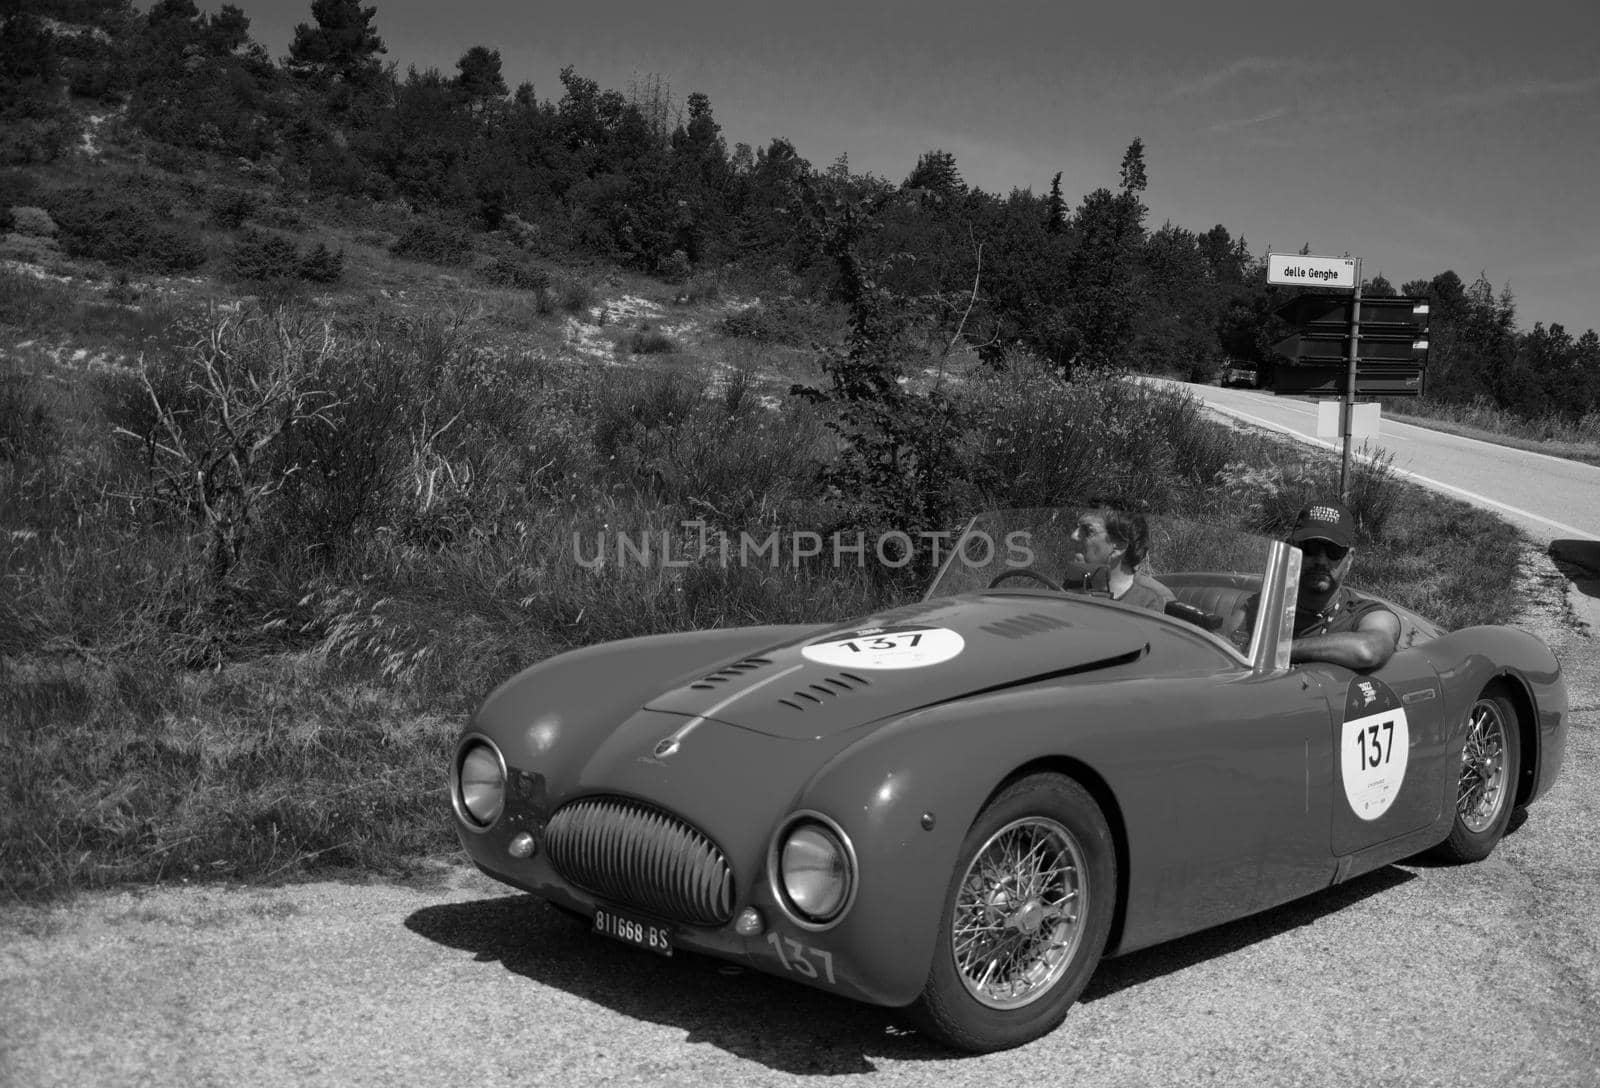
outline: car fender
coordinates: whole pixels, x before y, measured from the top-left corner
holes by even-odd
[[[1019,770],[1042,760],[1067,761],[1078,746],[1093,751],[1099,747],[1090,730],[1062,731],[1062,696],[1060,690],[1034,689],[958,701],[909,714],[839,753],[816,773],[799,797],[799,807],[832,817],[851,840],[859,872],[854,904],[844,921],[812,940],[851,968],[853,977],[873,980],[876,1002],[905,1005],[919,996],[932,964],[944,902],[962,842],[990,796]],[[1099,700],[1073,699],[1073,715],[1095,715]],[[984,730],[984,742],[974,743],[974,729]]]
[[[1526,717],[1522,731],[1523,757],[1516,802],[1524,806],[1543,794],[1557,778],[1564,759],[1569,704],[1559,662],[1544,641],[1521,629],[1499,626],[1476,626],[1462,629],[1415,647],[1431,658],[1443,684],[1447,720],[1456,724],[1449,758],[1459,760],[1466,733],[1460,727],[1476,698],[1488,684],[1499,678],[1510,684]],[[1449,783],[1451,802],[1456,783]]]

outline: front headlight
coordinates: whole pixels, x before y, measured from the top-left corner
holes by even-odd
[[[487,828],[497,820],[504,807],[506,776],[503,762],[497,749],[486,741],[479,740],[470,744],[459,755],[457,769],[456,803],[458,814],[463,820],[480,828]]]
[[[854,886],[854,859],[843,838],[834,828],[811,820],[803,820],[792,827],[779,845],[777,874],[787,903],[802,921],[814,925],[823,925],[836,919],[848,905]]]

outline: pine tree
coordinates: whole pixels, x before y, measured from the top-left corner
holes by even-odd
[[[1052,234],[1060,234],[1066,227],[1067,211],[1061,188],[1062,172],[1058,171],[1053,177],[1049,194],[1046,204],[1046,230]]]
[[[490,100],[503,98],[508,92],[502,74],[500,51],[477,45],[470,48],[457,62],[458,77],[455,83],[473,111],[482,110]]]
[[[387,53],[383,43],[371,23],[377,12],[376,7],[362,8],[357,0],[313,0],[311,7],[317,25],[298,24],[289,50],[288,67],[292,72],[303,77],[328,81],[339,81],[356,86],[370,85],[382,72],[376,55]]]

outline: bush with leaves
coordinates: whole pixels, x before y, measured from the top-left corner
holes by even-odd
[[[716,326],[721,335],[795,347],[808,347],[817,342],[832,340],[837,337],[840,324],[838,316],[827,307],[817,303],[789,298],[778,298],[770,301],[754,303],[720,320]]]
[[[660,264],[659,270],[661,277],[669,283],[676,284],[682,283],[689,279],[693,271],[693,267],[687,254],[681,249],[675,249]]]
[[[231,258],[232,271],[239,279],[267,282],[293,279],[299,275],[301,264],[300,255],[294,241],[272,232],[250,231],[235,245]]]
[[[481,273],[484,279],[494,286],[534,292],[541,294],[550,288],[551,278],[548,272],[520,258],[502,255],[495,258]]]
[[[455,266],[467,264],[472,257],[472,242],[469,234],[461,228],[449,224],[424,219],[407,229],[390,248],[390,254],[401,258],[440,265]]]
[[[210,203],[211,220],[216,226],[229,230],[237,229],[256,212],[256,202],[248,192],[236,189],[225,189],[218,193]]]
[[[342,248],[336,252],[329,250],[325,243],[320,241],[300,260],[297,272],[301,279],[315,283],[328,284],[338,282],[343,275],[344,261],[344,252]]]
[[[179,273],[193,270],[207,262],[207,251],[201,239],[189,229],[161,224],[151,206],[120,196],[110,195],[93,188],[74,187],[50,195],[46,207],[60,229],[63,248],[72,256],[94,258],[118,267],[162,273]]]

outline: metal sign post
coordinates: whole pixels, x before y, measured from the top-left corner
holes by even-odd
[[[1354,424],[1360,339],[1360,319],[1362,291],[1361,260],[1358,256],[1355,260],[1355,270],[1349,332],[1349,343],[1346,386],[1342,407],[1342,452],[1340,478],[1340,500],[1347,505],[1349,501],[1349,482]]]

